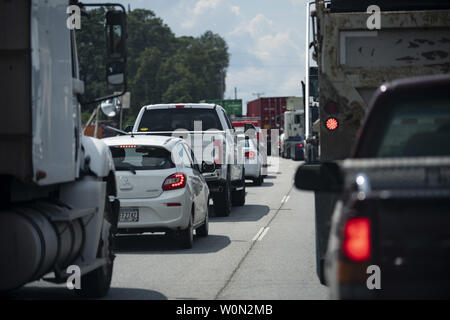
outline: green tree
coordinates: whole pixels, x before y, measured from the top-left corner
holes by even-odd
[[[131,123],[143,105],[176,102],[197,102],[204,99],[222,99],[226,88],[224,82],[229,62],[228,48],[224,39],[209,30],[199,37],[176,37],[167,25],[150,10],[136,9],[127,14],[127,29],[128,33],[127,46],[128,57],[127,61],[128,81],[128,89],[131,93],[131,109],[124,113],[124,123]],[[82,19],[82,28],[76,34],[80,63],[80,73],[86,89],[85,100],[92,100],[110,93],[105,81],[106,48],[105,37],[104,20],[105,8],[89,10],[89,18]],[[91,111],[96,106],[89,106],[85,111]]]

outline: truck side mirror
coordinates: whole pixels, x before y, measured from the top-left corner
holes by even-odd
[[[338,164],[331,162],[326,162],[321,164],[302,164],[297,170],[295,177],[295,185],[298,189],[312,191],[335,192],[341,192],[343,188],[343,177]]]
[[[111,85],[122,85],[125,81],[126,57],[126,14],[124,11],[116,10],[111,10],[106,13],[107,60],[107,82]]]

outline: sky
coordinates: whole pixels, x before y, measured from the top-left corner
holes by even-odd
[[[208,30],[218,34],[225,39],[229,47],[230,63],[227,71],[225,99],[234,99],[237,87],[237,98],[243,100],[245,112],[247,102],[256,99],[258,95],[264,97],[289,96],[302,96],[300,83],[304,76],[305,18],[306,0],[152,0],[122,0],[121,3],[126,6],[130,4],[132,10],[138,8],[150,9],[168,25],[176,36],[199,36]]]

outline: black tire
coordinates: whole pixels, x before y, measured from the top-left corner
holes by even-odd
[[[187,228],[179,232],[179,239],[180,247],[184,249],[191,249],[193,245],[193,235],[194,231],[193,226],[193,210],[195,209],[192,209],[192,214],[191,212],[189,224]]]
[[[261,172],[260,170],[259,177],[254,179],[253,180],[253,184],[257,186],[261,186],[263,184],[264,178],[261,173]]]
[[[233,191],[232,196],[232,205],[235,206],[244,206],[245,204],[246,193],[245,186],[245,172],[243,169],[243,173],[242,178],[239,184],[242,188],[241,190]]]
[[[204,223],[199,227],[196,230],[196,235],[200,237],[207,237],[209,234],[209,200],[208,198],[207,209],[207,213],[205,217]]]
[[[214,207],[214,211],[217,216],[225,217],[230,215],[231,211],[231,187],[229,181],[227,181],[224,186],[224,191],[221,193],[216,193],[213,198]]]
[[[100,240],[97,257],[102,258],[107,258],[108,263],[86,274],[81,277],[81,290],[77,290],[84,298],[100,298],[106,296],[110,288],[112,278],[114,257],[113,249],[114,243],[114,238],[113,227],[109,228],[109,233],[107,243],[102,239]],[[112,207],[107,195],[105,206],[105,216],[111,213]]]

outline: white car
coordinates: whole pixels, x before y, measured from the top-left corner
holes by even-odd
[[[257,142],[255,139],[252,139],[247,136],[244,139],[240,139],[241,145],[244,155],[244,160],[245,178],[253,180],[254,185],[261,186],[264,180],[263,165],[264,161],[261,153],[258,151]]]
[[[164,232],[174,234],[183,248],[191,248],[193,244],[193,233],[195,229],[197,235],[203,237],[208,235],[209,209],[209,189],[201,171],[208,172],[215,170],[214,165],[203,164],[201,169],[197,163],[192,151],[182,139],[165,136],[130,135],[102,139],[110,148],[113,157],[116,170],[116,182],[121,206],[118,227],[118,233]]]

